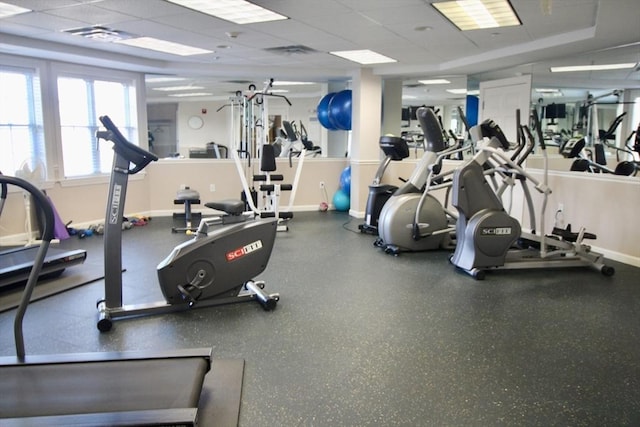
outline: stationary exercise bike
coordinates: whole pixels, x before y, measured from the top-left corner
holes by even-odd
[[[359,225],[359,230],[364,233],[378,234],[378,224],[380,213],[383,207],[388,200],[398,188],[397,186],[381,183],[382,179],[387,168],[391,161],[400,161],[409,156],[409,148],[406,140],[400,137],[386,135],[379,138],[379,145],[385,155],[376,172],[373,182],[369,187],[369,191],[365,213],[365,222]]]
[[[547,198],[551,191],[547,185],[546,152],[537,114],[533,111],[535,128],[545,161],[544,182],[539,182],[506,154],[509,144],[499,126],[489,119],[470,130],[476,142],[489,137],[488,144],[480,148],[476,156],[454,171],[452,205],[458,209],[458,219],[456,225],[457,245],[450,261],[460,270],[479,280],[485,279],[485,271],[495,269],[520,269],[573,267],[586,266],[597,270],[606,276],[614,275],[614,268],[605,264],[603,256],[592,251],[583,241],[587,237],[595,240],[596,236],[582,229],[576,233],[568,229],[554,229],[551,235],[545,236],[544,217]],[[520,223],[506,212],[501,201],[487,181],[482,166],[489,161],[500,164],[506,173],[518,175],[529,210],[533,214],[532,200],[526,182],[531,182],[543,196],[539,235],[535,229],[535,220],[532,218],[533,230],[528,233],[522,231]]]
[[[225,212],[225,216],[210,221],[202,220],[194,238],[175,247],[169,256],[157,266],[159,285],[166,301],[146,304],[122,305],[122,224],[128,177],[143,170],[150,162],[158,160],[155,155],[127,141],[107,115],[99,118],[107,131],[97,131],[97,138],[113,142],[114,156],[106,213],[104,234],[105,298],[98,302],[99,319],[97,325],[101,332],[109,331],[115,318],[173,312],[199,307],[204,307],[258,300],[266,311],[276,308],[279,294],[268,294],[263,291],[264,283],[251,279],[265,270],[274,245],[277,223],[277,218],[248,220],[243,214],[244,202],[237,200],[207,203],[206,206]],[[221,223],[222,227],[209,231],[210,226]]]

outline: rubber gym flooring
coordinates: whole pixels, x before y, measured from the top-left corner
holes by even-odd
[[[31,304],[25,319],[27,354],[182,348],[212,346],[215,359],[245,359],[245,369],[240,416],[240,426],[595,426],[640,426],[640,269],[612,261],[617,273],[611,278],[587,269],[577,269],[492,272],[481,282],[459,273],[448,263],[449,252],[406,253],[394,258],[372,246],[374,237],[357,232],[358,220],[336,212],[297,213],[286,232],[278,234],[271,260],[262,278],[268,291],[282,294],[277,309],[268,313],[255,303],[192,310],[188,312],[115,321],[112,332],[100,334],[96,328],[95,302],[104,295],[101,280]],[[148,225],[124,232],[123,260],[126,304],[161,300],[154,268],[175,245],[189,238],[182,234],[171,234],[171,218],[153,218]],[[62,246],[87,248],[89,262],[102,262],[102,236],[63,241]],[[13,355],[12,310],[0,315],[0,355]]]

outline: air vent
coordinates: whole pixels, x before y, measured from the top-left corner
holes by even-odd
[[[304,54],[317,53],[318,51],[306,46],[302,45],[289,45],[291,46],[286,46],[267,48],[263,50],[273,53],[285,55]]]
[[[64,30],[63,32],[95,40],[109,42],[113,42],[139,37],[133,34],[101,26],[95,26],[87,27]]]
[[[403,87],[408,88],[412,88],[423,87],[424,85],[425,84],[417,83],[409,83],[407,84],[403,84]]]

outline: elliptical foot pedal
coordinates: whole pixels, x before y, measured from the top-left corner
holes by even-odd
[[[572,232],[571,228],[571,224],[568,224],[566,228],[562,229],[557,227],[553,227],[552,234],[561,238],[569,242],[576,242],[580,234],[581,233]],[[594,233],[584,232],[582,238],[587,239],[595,240],[597,237]]]

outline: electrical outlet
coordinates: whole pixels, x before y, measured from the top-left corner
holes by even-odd
[[[180,190],[184,190],[188,188],[189,187],[185,184],[180,184]]]
[[[210,188],[209,186],[210,192],[214,192],[216,191],[216,187],[215,184],[210,184]]]
[[[324,189],[325,187],[325,183],[324,181],[320,181],[319,185],[320,189]]]

